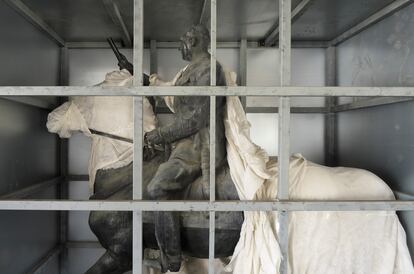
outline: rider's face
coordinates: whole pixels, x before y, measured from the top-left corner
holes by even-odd
[[[192,54],[191,50],[192,46],[192,40],[189,32],[188,32],[180,38],[181,43],[179,49],[182,55],[183,60],[190,61],[192,60]]]

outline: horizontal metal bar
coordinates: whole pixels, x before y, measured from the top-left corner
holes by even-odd
[[[41,31],[45,33],[54,41],[60,46],[64,46],[65,42],[43,19],[34,12],[20,0],[5,0],[5,2],[9,5],[25,18],[27,20],[36,27],[40,29]]]
[[[68,175],[67,177],[67,181],[89,181],[89,175]]]
[[[327,109],[323,107],[292,107],[291,109],[291,113],[326,113]],[[278,107],[246,107],[246,113],[278,113]]]
[[[107,42],[66,42],[65,46],[70,49],[95,48],[111,48]],[[180,47],[180,42],[165,42],[157,41],[157,49],[176,49]],[[217,48],[240,48],[240,42],[222,42],[217,44]],[[250,41],[247,45],[251,48],[255,48],[259,47],[259,42]],[[150,49],[151,45],[149,40],[148,42],[144,42],[144,48]],[[120,48],[127,48],[122,43],[116,42],[117,46]]]
[[[103,248],[101,244],[99,242],[95,241],[68,241],[66,244],[66,248],[91,248],[95,249],[99,248]]]
[[[347,40],[380,21],[394,13],[404,7],[414,2],[413,0],[396,0],[384,8],[369,17],[345,32],[334,39],[328,44],[331,46],[335,46]]]
[[[168,87],[164,86],[120,87],[99,87],[97,86],[85,87],[65,86],[67,87],[47,86],[35,86],[26,87],[6,86],[0,88],[0,96],[274,96],[297,97],[308,97],[334,96],[353,97],[358,96],[373,97],[377,96],[402,97],[414,97],[414,87],[296,87],[292,86],[286,87],[246,87],[240,86],[236,87],[224,86],[219,86],[215,87],[209,86],[204,87],[198,86],[178,86]]]
[[[414,195],[409,193],[398,191],[394,191],[394,193],[395,197],[399,200],[409,200],[413,201],[414,199]]]
[[[329,46],[329,45],[328,41],[305,41],[295,40],[297,41],[292,41],[292,48],[328,48]],[[278,45],[278,42],[275,44]]]
[[[41,98],[31,97],[0,97],[3,99],[7,100],[12,101],[26,105],[31,106],[42,109],[49,110],[53,110],[56,106],[56,105]]]
[[[107,42],[66,42],[65,46],[70,49],[109,49],[110,47]],[[292,41],[292,48],[328,48],[328,41]],[[180,47],[180,42],[165,42],[157,41],[157,49],[176,49]],[[240,42],[217,42],[217,48],[225,49],[228,48],[233,48],[237,49],[240,48],[241,44]],[[267,48],[259,42],[255,41],[247,41],[247,48],[251,49],[260,48]],[[124,47],[123,43],[116,42],[117,48],[127,48],[129,47]],[[144,43],[144,48],[150,49],[150,41]]]
[[[324,107],[292,107],[291,109],[291,113],[326,113],[328,112],[326,108]],[[246,113],[278,113],[278,107],[246,107],[245,110]],[[157,107],[155,112],[158,114],[172,114],[171,110],[167,107]],[[405,100],[408,101],[413,99],[406,98]]]
[[[296,40],[291,43],[292,48],[324,48],[328,47],[328,41],[312,41],[300,40]],[[235,48],[239,49],[241,46],[241,42],[239,41],[235,41],[237,42],[217,42],[217,48]],[[249,49],[262,48],[274,48],[269,46],[269,47],[264,45],[263,43],[256,41],[247,41],[247,48]],[[179,42],[160,42],[160,47],[163,48],[178,48],[180,44]]]
[[[22,210],[69,211],[150,211],[249,211],[409,211],[414,210],[414,201],[398,201],[393,200],[387,201],[305,201],[300,200],[278,201],[218,201],[214,202],[204,201],[145,201],[141,200],[129,201],[97,200],[81,201],[36,200],[0,200],[0,210]]]
[[[180,42],[158,42],[157,40],[157,48],[166,49],[173,48],[171,49],[176,49],[180,47]],[[240,42],[217,42],[217,44],[216,48],[240,48],[241,44]],[[260,46],[259,42],[253,41],[249,41],[248,43],[248,47],[251,48],[257,48]],[[149,45],[149,43],[145,43],[144,42],[144,47],[147,48],[147,44]]]
[[[352,110],[360,109],[385,105],[398,103],[410,101],[414,100],[413,98],[394,98],[384,97],[381,97],[377,98],[363,99],[347,104],[343,104],[332,107],[332,112],[340,112]]]
[[[58,245],[51,250],[38,262],[28,271],[25,273],[30,274],[38,274],[47,273],[47,268],[50,262],[55,258],[62,252],[64,246]]]
[[[110,49],[108,42],[103,42],[97,41],[95,42],[66,42],[65,45],[68,49]],[[116,46],[119,48],[126,48],[122,42],[115,41]]]
[[[44,181],[13,192],[5,195],[0,196],[0,199],[21,199],[29,197],[37,193],[42,190],[46,189],[52,186],[60,184],[63,180],[63,177],[57,177],[50,180]]]

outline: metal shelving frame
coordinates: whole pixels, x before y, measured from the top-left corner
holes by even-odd
[[[96,246],[96,243],[72,243],[67,241],[67,211],[88,211],[92,210],[107,211],[133,211],[133,274],[142,274],[142,211],[210,211],[209,240],[209,274],[213,274],[215,223],[215,211],[279,211],[281,229],[278,236],[283,256],[280,273],[287,274],[288,238],[288,212],[293,211],[382,211],[386,210],[401,211],[414,211],[414,201],[309,201],[289,200],[288,189],[290,146],[290,113],[326,113],[326,156],[328,164],[335,164],[335,112],[400,102],[414,99],[414,87],[336,87],[335,66],[336,46],[412,2],[412,0],[397,0],[331,41],[325,42],[291,42],[291,22],[301,14],[310,1],[304,0],[292,13],[291,8],[291,0],[279,0],[279,26],[264,39],[268,45],[276,43],[275,36],[279,36],[280,72],[281,85],[276,87],[215,87],[215,65],[211,65],[211,87],[142,87],[143,47],[151,47],[151,56],[157,48],[168,47],[176,47],[177,43],[152,41],[148,43],[143,42],[143,0],[134,0],[134,37],[132,42],[127,34],[122,19],[110,0],[104,1],[124,33],[123,39],[133,44],[135,74],[134,86],[130,88],[116,87],[107,88],[97,87],[68,87],[67,54],[69,48],[96,48],[107,47],[103,42],[92,43],[88,42],[72,43],[63,41],[43,20],[31,11],[21,1],[6,0],[30,21],[57,42],[61,47],[61,86],[51,87],[0,87],[0,96],[9,96],[8,99],[43,108],[50,108],[50,106],[35,98],[28,99],[21,96],[134,96],[134,138],[133,201],[80,201],[68,200],[68,191],[66,182],[70,180],[88,180],[87,176],[71,176],[67,171],[67,141],[61,141],[61,176],[0,198],[0,210],[45,210],[60,211],[59,245],[48,253],[33,269],[31,273],[40,273],[51,260],[59,254],[61,273],[66,273],[66,254],[68,246]],[[279,107],[263,108],[262,112],[279,112],[279,179],[277,200],[268,201],[215,201],[215,169],[210,170],[210,201],[142,201],[142,96],[149,95],[211,96],[210,118],[211,122],[210,166],[215,166],[215,96],[280,96]],[[291,48],[295,47],[319,47],[326,48],[327,65],[326,69],[327,87],[290,87],[291,63]],[[241,85],[246,85],[246,48],[251,47],[258,47],[260,43],[243,40],[239,42],[217,43],[216,39],[217,23],[217,0],[206,0],[211,6],[211,63],[215,64],[217,47],[240,48]],[[326,96],[326,108],[290,108],[290,98],[296,96]],[[59,184],[59,200],[22,200],[35,192],[55,184]],[[362,96],[375,98],[359,101],[345,105],[337,105],[336,100],[340,96]],[[156,71],[156,60],[151,60],[151,72]],[[260,112],[260,108],[249,108],[253,112]]]

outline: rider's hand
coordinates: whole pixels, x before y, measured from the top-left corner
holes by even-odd
[[[146,144],[153,145],[159,145],[164,143],[164,139],[163,138],[157,129],[155,129],[149,132],[145,133],[144,137],[144,141]]]

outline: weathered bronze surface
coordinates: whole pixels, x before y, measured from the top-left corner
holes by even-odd
[[[106,211],[93,211],[90,215],[89,222],[92,230],[107,251],[87,273],[122,273],[131,269],[132,255],[132,212]],[[208,212],[180,212],[179,215],[181,245],[183,254],[200,258],[208,258],[208,236],[209,216]],[[111,170],[99,170],[96,178],[95,193],[90,199],[128,200],[132,199],[132,164],[122,168]],[[238,240],[244,215],[240,212],[216,212],[216,227],[215,250],[216,257],[224,257],[231,256]],[[217,179],[217,200],[238,200],[235,187],[230,177],[228,166],[224,165],[218,170]],[[144,212],[143,219],[143,243],[145,248],[159,249],[155,234],[154,212]],[[204,183],[200,176],[181,193],[176,199],[200,200],[208,198],[204,191]],[[149,162],[144,162],[143,171],[143,182],[144,188],[148,185],[157,168],[164,160],[164,154],[160,152]],[[148,192],[144,191],[144,200],[149,198]]]
[[[147,133],[144,138],[147,147],[159,146],[168,148],[173,147],[167,160],[162,152],[157,152],[149,157],[147,153],[152,150],[145,150],[143,172],[144,190],[144,199],[159,200],[200,200],[209,198],[209,119],[210,97],[193,96],[175,96],[174,101],[174,117],[172,123]],[[144,227],[144,248],[160,249],[159,265],[162,271],[179,271],[183,253],[196,257],[208,258],[208,212],[145,212],[143,217]],[[132,214],[128,212],[90,212],[90,226],[102,245],[107,251],[87,273],[123,273],[131,268],[132,256]],[[181,39],[181,51],[183,59],[191,62],[175,84],[182,86],[210,86],[210,56],[208,52],[209,32],[205,27],[197,25],[191,28]],[[226,143],[223,120],[225,101],[225,97],[216,97],[216,162],[217,178],[216,195],[218,200],[238,200],[237,193],[230,176],[226,158]],[[115,170],[98,171],[95,182],[94,194],[90,199],[106,199],[121,200],[132,199],[132,164]],[[242,212],[217,212],[215,250],[216,257],[231,256],[238,240],[243,217]],[[217,86],[226,85],[225,76],[221,65],[217,62]]]

